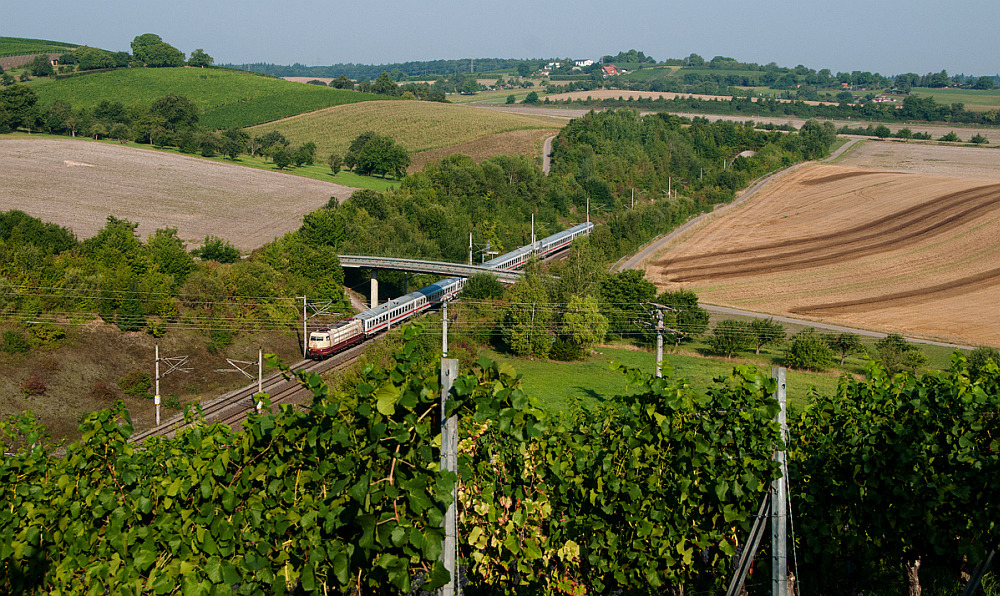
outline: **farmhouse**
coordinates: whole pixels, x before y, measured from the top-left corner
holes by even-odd
[[[605,77],[610,76],[617,76],[623,74],[623,71],[614,65],[609,65],[601,67],[603,71]]]
[[[586,59],[582,60],[575,60],[574,62],[575,66],[582,68],[585,67],[590,66],[594,64],[594,61],[590,59]]]

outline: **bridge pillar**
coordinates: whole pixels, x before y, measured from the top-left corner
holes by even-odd
[[[371,269],[371,277],[370,296],[371,304],[370,308],[374,309],[374,308],[378,306],[378,282],[377,269]]]

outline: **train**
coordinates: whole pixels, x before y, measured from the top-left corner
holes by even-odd
[[[458,277],[449,277],[350,317],[311,332],[308,340],[306,358],[321,360],[357,344],[366,339],[456,296],[464,289],[466,278]],[[582,235],[589,234],[593,227],[592,223],[586,222],[485,262],[484,267],[505,271],[519,268],[525,264],[532,255],[546,257],[571,244],[574,239]]]

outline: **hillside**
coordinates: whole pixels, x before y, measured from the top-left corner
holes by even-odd
[[[871,142],[849,152],[837,165],[810,164],[778,179],[745,203],[688,234],[648,266],[649,277],[661,287],[693,289],[706,302],[779,315],[787,315],[888,332],[899,332],[972,344],[996,345],[1000,330],[993,315],[1000,276],[1000,186],[996,172],[1000,156],[996,150]]]
[[[438,149],[513,131],[536,129],[558,129],[565,125],[565,120],[543,116],[511,114],[463,106],[413,101],[377,101],[338,106],[255,127],[251,131],[255,136],[273,130],[281,131],[293,144],[311,141],[317,144],[317,154],[322,159],[334,152],[343,154],[356,136],[369,130],[392,137],[408,151],[414,153]],[[499,142],[497,153],[502,152],[507,142]]]
[[[0,37],[0,57],[36,54],[61,53],[69,51],[79,46],[74,44],[52,41],[26,38],[8,37]]]
[[[91,107],[104,100],[121,102],[126,105],[146,105],[169,93],[186,96],[205,111],[200,121],[205,128],[247,127],[337,105],[388,98],[375,95],[311,85],[304,85],[244,72],[213,68],[134,68],[97,73],[42,83],[34,87],[42,105],[48,105],[57,100],[68,101],[74,108]]]

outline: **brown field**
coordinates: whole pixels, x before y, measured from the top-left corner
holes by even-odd
[[[506,154],[525,155],[533,157],[541,156],[541,146],[545,139],[554,135],[559,131],[552,129],[529,129],[506,132],[479,138],[474,140],[447,147],[420,152],[411,156],[411,164],[409,169],[410,173],[422,170],[426,164],[456,153],[468,155],[478,162],[497,155]]]
[[[662,288],[691,288],[706,302],[774,314],[970,344],[1000,345],[1000,320],[995,316],[1000,274],[1000,152],[983,149],[904,144],[870,143],[850,152],[835,165],[811,164],[769,183],[758,195],[686,234],[650,261],[648,276]]]
[[[139,223],[138,232],[143,239],[156,229],[169,226],[177,228],[180,239],[197,245],[209,234],[224,238],[243,250],[253,249],[300,226],[303,215],[324,205],[332,195],[344,200],[356,189],[282,173],[264,171],[175,154],[65,138],[35,138],[17,137],[0,139],[0,210],[18,209],[43,220],[72,228],[80,239],[92,236],[105,224],[108,214]]]

